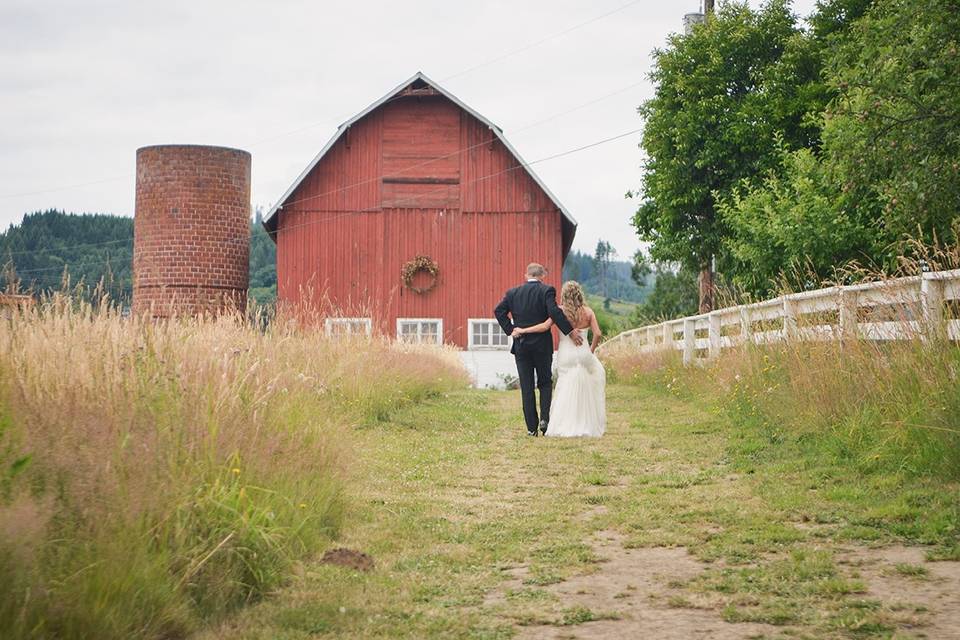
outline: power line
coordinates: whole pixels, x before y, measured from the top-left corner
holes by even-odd
[[[532,43],[505,53],[443,78],[439,82],[445,82],[535,48],[551,40],[565,35],[638,4],[641,0],[634,0],[614,9],[585,21],[544,37]],[[10,194],[0,194],[0,199],[6,199],[29,196],[68,190],[123,180],[131,177],[135,174],[125,175],[88,182],[47,188],[35,191]],[[330,119],[322,122],[316,122],[269,137],[258,140],[246,145],[251,148],[296,134],[319,126],[330,125]],[[350,117],[349,113],[336,119]],[[336,122],[331,126],[337,126]]]
[[[576,153],[627,137],[642,131],[642,127],[559,152],[530,162],[521,163],[496,172],[479,177],[465,183],[461,186],[477,183],[500,175]],[[283,228],[278,232],[285,232],[315,224],[324,223],[349,216],[378,211],[383,207],[378,206],[356,211],[345,212],[336,216],[314,220]],[[17,275],[30,273],[47,272],[57,270],[61,271],[65,268],[72,266],[76,268],[108,264],[114,260],[106,260],[82,263],[72,265],[66,264],[50,267],[18,271]],[[408,197],[407,202],[413,202],[426,194]],[[447,184],[425,193],[431,193],[446,189]],[[301,210],[302,213],[310,213],[309,210]],[[236,242],[248,241],[247,238]]]
[[[635,82],[593,99],[528,124],[514,131],[514,133],[521,133],[541,125],[623,93],[645,83],[641,81]],[[386,175],[380,175],[369,178],[325,192],[294,201],[284,203],[281,207],[290,206],[309,200],[331,195],[382,180]],[[441,156],[409,165],[401,169],[397,174],[401,175],[414,169],[442,160],[447,159],[489,144],[489,139]],[[89,248],[127,241],[122,239],[73,246]],[[13,252],[4,252],[0,257],[6,256],[44,253],[42,250],[24,250]]]
[[[460,186],[470,185],[537,164],[569,155],[614,141],[642,131],[642,129],[635,129],[623,133],[529,162],[521,163],[493,173],[484,175],[464,183]],[[359,214],[375,212],[381,210],[382,205],[354,211],[345,212],[335,216],[288,226],[278,230],[278,232],[285,232],[319,223],[324,223]],[[399,200],[400,203],[410,203],[426,195],[437,193],[446,189],[448,185],[444,185],[418,195]],[[325,212],[326,210],[297,209],[297,213],[310,213]]]
[[[639,3],[642,0],[634,0],[612,10],[567,28],[544,37],[534,42],[510,51],[452,74],[444,77],[438,81],[442,83],[473,72],[477,70],[535,48],[551,40],[568,34],[581,28],[617,13]],[[254,147],[264,143],[290,136],[323,125],[327,125],[329,121],[316,122],[266,138],[255,141],[247,146]],[[351,114],[347,113],[336,118],[338,124],[344,118],[348,118]]]
[[[316,199],[342,192],[382,180],[386,174],[367,178],[358,182],[296,200],[282,203],[279,207],[281,209],[310,200]],[[491,138],[440,156],[419,162],[405,167],[393,175],[401,175],[414,169],[429,165],[442,160],[448,159],[487,145],[494,140]],[[525,131],[555,119],[561,116],[618,94],[644,83],[638,82],[611,93],[568,110],[548,117],[524,126],[515,132],[519,133]]]
[[[600,15],[556,33],[547,36],[533,43],[524,46],[478,64],[442,79],[441,82],[444,82],[498,62],[518,54],[535,48],[551,40],[562,36],[614,14],[624,10],[640,2],[642,0],[634,0],[619,7]]]
[[[0,199],[6,199],[36,195],[40,195],[55,192],[74,189],[123,180],[134,176],[134,174],[125,174],[125,175],[108,178],[82,183],[49,188],[35,191],[0,195]]]
[[[5,257],[16,255],[39,254],[49,254],[54,251],[73,250],[91,248],[132,241],[133,235],[129,237],[91,243],[84,243],[64,246],[58,249],[46,250],[41,249],[37,250],[3,251],[0,255],[0,261]]]

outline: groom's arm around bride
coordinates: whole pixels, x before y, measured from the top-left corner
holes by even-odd
[[[516,360],[525,421],[529,435],[535,436],[539,427],[540,432],[546,432],[550,412],[553,342],[551,330],[538,333],[528,333],[515,338],[511,350]],[[556,288],[542,283],[547,272],[541,264],[531,263],[527,268],[525,283],[509,290],[494,311],[496,319],[506,335],[512,335],[515,329],[531,327],[543,323],[550,317],[561,331],[579,345],[582,341],[579,331],[574,328],[556,303]],[[535,394],[535,387],[540,393],[540,411],[538,416]]]
[[[549,330],[537,333],[527,333],[518,337],[514,335],[517,328],[525,328],[541,324],[550,317],[562,333],[569,336],[578,346],[582,341],[580,331],[574,328],[556,302],[556,288],[542,282],[547,270],[537,264],[531,264],[528,268],[527,283],[509,290],[495,309],[495,316],[504,333],[515,338],[512,353],[516,354],[518,341],[522,344],[553,350],[552,334]]]

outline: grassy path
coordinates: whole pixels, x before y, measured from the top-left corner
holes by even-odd
[[[960,637],[952,629],[960,629],[960,562],[925,562],[924,551],[895,543],[938,535],[956,519],[929,515],[949,511],[955,487],[908,485],[890,478],[859,479],[837,464],[809,460],[746,435],[692,401],[649,388],[612,385],[608,390],[609,433],[598,441],[558,441],[524,436],[516,393],[468,391],[440,398],[358,431],[352,510],[338,544],[373,555],[375,570],[365,573],[315,562],[302,567],[292,585],[271,599],[248,609],[207,637],[262,638],[352,637],[535,638]]]

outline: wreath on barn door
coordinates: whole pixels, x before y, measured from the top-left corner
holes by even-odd
[[[415,293],[422,294],[431,291],[437,285],[437,278],[439,271],[438,265],[429,256],[419,255],[412,260],[404,264],[401,270],[401,275],[405,286]],[[430,277],[430,282],[425,286],[419,287],[413,285],[413,281],[417,274],[422,272],[427,273]]]

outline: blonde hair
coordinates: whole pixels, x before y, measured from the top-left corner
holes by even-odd
[[[579,318],[580,312],[585,303],[583,290],[581,286],[578,282],[572,280],[564,283],[561,292],[561,306],[566,317],[574,324]]]

